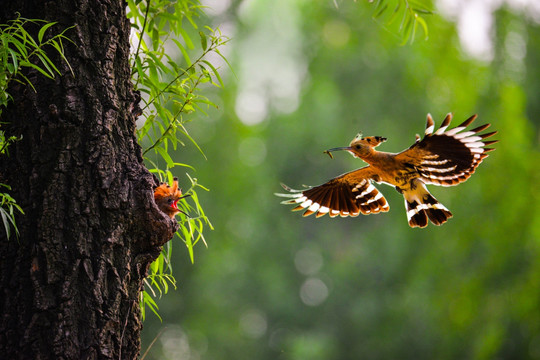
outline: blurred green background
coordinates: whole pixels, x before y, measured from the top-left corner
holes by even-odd
[[[399,34],[372,19],[375,4],[362,1],[294,0],[208,1],[208,22],[232,38],[224,51],[235,74],[222,65],[225,89],[207,89],[219,109],[211,109],[207,118],[199,114],[187,127],[207,155],[207,161],[193,145],[179,149],[175,158],[198,169],[190,173],[211,191],[199,191],[200,201],[216,230],[206,232],[207,248],[198,243],[193,266],[181,241],[174,239],[174,272],[179,288],[158,300],[163,323],[149,312],[144,325],[142,353],[157,338],[145,359],[540,359],[540,176],[539,137],[540,115],[540,6],[537,1],[439,1],[431,6],[437,14],[425,16],[430,32],[426,41],[420,29],[414,42],[402,46]],[[357,132],[389,138],[378,150],[398,152],[414,143],[414,134],[423,132],[428,111],[439,125],[446,113],[454,112],[454,126],[476,112],[480,115],[475,125],[490,122],[500,142],[470,180],[456,188],[429,187],[431,191],[455,216],[441,228],[409,229],[401,195],[386,185],[377,185],[390,204],[389,213],[353,218],[304,218],[279,203],[280,181],[299,189],[303,184],[318,185],[339,174],[365,165],[345,153],[336,153],[334,161],[322,152],[328,148],[347,145]]]

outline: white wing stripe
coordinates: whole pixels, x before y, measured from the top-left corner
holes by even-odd
[[[360,194],[356,196],[357,199],[362,197],[370,193],[374,190],[375,190],[375,187],[371,184],[370,184],[367,189]]]
[[[324,214],[328,213],[330,209],[328,207],[322,206],[321,206],[318,212],[320,213],[324,213]]]
[[[483,147],[485,144],[482,142],[468,142],[463,144],[466,144],[464,145],[470,148],[476,148]]]
[[[380,192],[377,192],[376,196],[368,199],[367,200],[366,202],[361,203],[361,205],[369,205],[371,203],[376,202],[380,199],[384,197],[383,196]]]
[[[457,166],[458,165],[453,165],[455,166],[444,168],[439,168],[425,167],[421,167],[420,171],[425,171],[441,173],[450,172],[455,170]]]
[[[465,129],[467,127],[457,127],[447,131],[445,134],[449,136],[453,136],[458,133]]]
[[[383,196],[379,191],[376,196],[370,201],[369,202],[377,201],[382,198],[383,198]]]
[[[445,159],[436,161],[432,160],[424,160],[420,163],[423,165],[442,165],[446,164],[449,160],[448,159]]]
[[[468,131],[466,132],[454,135],[453,136],[454,138],[459,140],[460,139],[471,136],[471,135],[475,135],[476,133],[472,131]]]
[[[436,135],[440,135],[444,133],[444,132],[448,126],[449,125],[442,127],[440,127],[435,133]]]
[[[411,218],[422,210],[426,210],[432,208],[436,209],[449,211],[445,206],[440,203],[432,204],[427,204],[423,203],[418,205],[413,209],[407,211],[407,215],[409,222]]]
[[[472,142],[476,142],[482,140],[482,137],[478,136],[472,136],[459,140],[463,143]]]

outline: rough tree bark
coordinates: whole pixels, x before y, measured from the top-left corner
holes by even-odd
[[[26,73],[38,92],[16,83],[9,90],[15,99],[1,116],[8,135],[22,135],[22,140],[10,146],[10,156],[0,158],[0,180],[12,186],[11,194],[27,213],[16,218],[21,237],[8,239],[0,232],[0,284],[1,288],[0,359],[135,359],[140,351],[140,313],[138,298],[148,266],[158,255],[162,245],[172,237],[178,225],[156,208],[153,199],[154,179],[145,168],[134,131],[138,102],[131,83],[128,59],[130,26],[125,15],[125,3],[121,0],[1,0],[0,23],[15,18],[17,11],[24,17],[60,22],[53,29],[60,30],[75,25],[67,34],[75,43],[66,45],[66,55],[74,71],[74,77],[60,60],[51,53],[63,74],[53,81],[33,72]]]

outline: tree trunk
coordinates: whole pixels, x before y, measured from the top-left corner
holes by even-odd
[[[16,83],[8,90],[14,99],[1,115],[7,135],[22,135],[22,139],[9,147],[9,157],[0,157],[0,181],[12,186],[11,194],[26,213],[16,218],[21,237],[7,240],[4,232],[0,232],[0,284],[1,288],[0,359],[135,359],[139,353],[141,324],[138,298],[149,264],[158,256],[162,245],[172,238],[177,225],[156,207],[153,198],[154,179],[144,166],[135,135],[135,127],[138,99],[130,81],[129,42],[130,26],[125,13],[125,2],[118,0],[61,0],[55,1],[27,0],[1,1],[0,22],[5,23],[19,12],[24,18],[39,18],[60,23],[48,30],[58,32],[75,24],[67,34],[75,44],[65,43],[66,56],[75,74],[51,51],[51,56],[63,74],[52,81],[34,71],[26,72],[36,89]]]

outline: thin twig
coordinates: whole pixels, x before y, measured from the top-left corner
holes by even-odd
[[[143,156],[149,151],[151,150],[161,143],[163,140],[175,126],[178,117],[188,103],[192,100],[190,97],[199,84],[201,79],[205,74],[200,74],[196,81],[186,96],[186,99],[180,108],[175,115],[167,128],[159,138],[148,148],[143,152]]]
[[[164,327],[156,336],[153,340],[149,345],[148,347],[142,356],[140,360],[144,360],[147,354],[154,344],[164,331],[165,329],[166,331],[167,327]]]
[[[216,48],[218,44],[214,42],[214,39],[211,46],[205,51],[204,51],[200,57],[181,73],[178,75],[172,80],[161,90],[143,107],[141,111],[143,111],[151,105],[155,100],[157,98],[162,94],[172,85],[179,79],[182,77],[191,70],[194,66],[198,64],[205,55],[212,51]]]
[[[147,8],[145,14],[144,20],[141,33],[140,32],[139,42],[137,46],[137,49],[134,58],[135,63],[138,57],[142,41],[143,36],[145,31],[148,15],[150,7],[150,4],[151,0],[148,0],[147,4]],[[135,64],[133,64],[133,68],[135,71]]]

